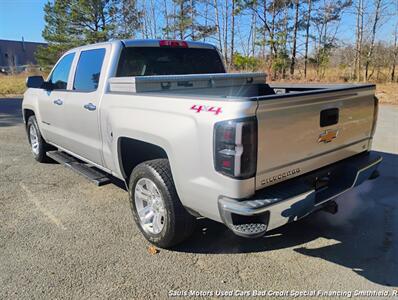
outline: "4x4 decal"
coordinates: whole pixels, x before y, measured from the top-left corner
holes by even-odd
[[[195,110],[198,113],[203,112],[207,112],[214,113],[216,115],[220,114],[222,112],[222,108],[220,107],[209,106],[201,105],[196,105],[196,104],[191,107],[191,110]]]

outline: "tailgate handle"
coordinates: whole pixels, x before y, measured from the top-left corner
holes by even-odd
[[[338,123],[339,119],[339,109],[337,108],[329,108],[331,109],[326,109],[321,111],[320,114],[320,127],[330,126]]]

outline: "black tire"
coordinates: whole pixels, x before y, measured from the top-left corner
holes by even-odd
[[[29,144],[31,145],[31,151],[35,160],[42,163],[45,162],[49,162],[51,158],[47,157],[46,152],[54,148],[50,145],[46,143],[41,134],[38,126],[37,123],[36,117],[33,115],[29,117],[26,128],[28,137]],[[34,127],[37,134],[37,139],[38,143],[37,152],[33,151],[31,138],[30,131],[30,130],[32,126]]]
[[[142,233],[148,241],[157,246],[163,248],[169,248],[180,243],[190,236],[195,228],[196,218],[187,212],[180,201],[175,188],[171,172],[169,163],[167,159],[156,159],[142,163],[135,167],[131,174],[129,182],[129,198],[134,220]],[[164,221],[162,230],[157,234],[146,231],[141,224],[135,203],[135,188],[138,181],[143,178],[149,179],[156,185],[163,199],[166,217]]]

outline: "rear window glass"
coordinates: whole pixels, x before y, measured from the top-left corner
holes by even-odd
[[[218,52],[213,49],[185,48],[148,47],[127,47],[122,51],[118,66],[117,77],[134,76],[164,75],[193,74],[220,73],[224,73],[225,71]]]

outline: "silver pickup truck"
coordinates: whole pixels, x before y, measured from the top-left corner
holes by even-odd
[[[205,43],[164,40],[116,40],[72,49],[63,55],[53,69],[46,81],[40,76],[29,77],[23,103],[23,114],[29,141],[34,158],[40,163],[51,158],[79,172],[99,185],[111,182],[110,177],[122,180],[128,190],[134,219],[144,236],[152,243],[161,247],[171,247],[187,238],[192,232],[197,218],[204,217],[223,223],[237,235],[245,237],[258,237],[264,235],[267,231],[303,217],[318,210],[337,211],[337,205],[332,199],[368,179],[377,177],[377,167],[382,158],[370,151],[377,118],[378,102],[374,95],[375,86],[370,84],[318,85],[267,84],[266,75],[261,73],[227,74],[219,53],[215,47]]]

